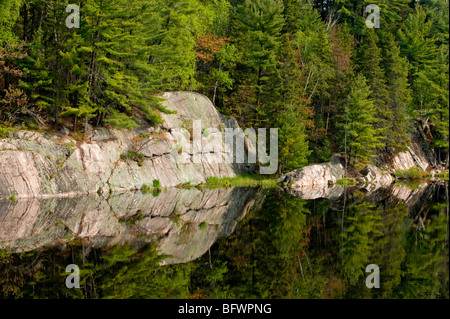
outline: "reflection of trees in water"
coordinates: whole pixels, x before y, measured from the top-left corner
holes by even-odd
[[[0,297],[92,298],[441,298],[449,296],[448,285],[448,188],[426,189],[423,198],[413,203],[413,209],[420,208],[416,213],[402,201],[386,195],[368,196],[360,192],[349,192],[344,208],[341,203],[323,199],[307,201],[276,191],[268,196],[261,210],[248,213],[232,235],[221,239],[211,248],[211,252],[190,263],[160,267],[161,258],[153,247],[134,249],[127,245],[106,249],[91,249],[87,254],[80,243],[72,243],[64,251],[44,250],[20,254],[0,253]],[[81,270],[81,290],[67,290],[64,285],[66,264],[77,263]],[[379,265],[381,273],[381,289],[368,289],[365,285],[365,267],[372,263]],[[189,240],[190,226],[186,224],[184,240]]]
[[[1,297],[26,298],[134,298],[171,298],[176,297],[187,298],[189,294],[188,289],[189,276],[191,265],[187,264],[165,267],[160,267],[159,263],[165,258],[157,255],[155,248],[149,247],[138,250],[132,248],[128,245],[99,250],[93,249],[88,257],[83,258],[83,247],[78,243],[74,243],[66,251],[60,252],[50,250],[24,254],[2,254],[0,265],[2,273],[12,273],[14,276],[3,276]],[[80,281],[81,289],[66,289],[65,284],[66,275],[65,266],[72,263],[79,265],[80,269]],[[38,267],[33,260],[39,259]]]

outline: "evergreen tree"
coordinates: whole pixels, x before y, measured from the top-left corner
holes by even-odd
[[[175,0],[168,1],[164,0],[155,0],[154,3],[143,5],[143,27],[142,31],[146,38],[145,43],[149,55],[148,62],[149,85],[158,90],[177,90],[192,89],[196,88],[195,74],[196,68],[195,41],[197,36],[203,34],[210,26],[211,21],[205,20],[209,13],[206,7],[201,4],[199,0],[189,0],[187,1]]]
[[[370,88],[367,84],[364,76],[360,74],[354,80],[352,86],[347,105],[343,111],[341,117],[340,125],[343,138],[344,150],[357,166],[362,165],[375,156],[375,150],[383,146],[381,133],[381,129],[375,127],[377,121],[376,114],[377,110],[373,99],[370,98],[371,94]]]
[[[277,58],[280,46],[279,39],[284,22],[282,14],[284,8],[281,0],[245,0],[237,9],[237,16],[235,22],[234,31],[237,42],[236,46],[243,54],[241,65],[244,73],[238,76],[240,88],[237,103],[243,103],[242,98],[246,98],[248,104],[246,111],[244,109],[246,122],[260,126],[266,124],[269,116],[270,109],[267,105],[272,101],[271,90],[272,86],[279,78],[277,70]],[[251,100],[247,99],[247,95]]]
[[[17,41],[17,37],[12,30],[19,16],[20,10],[23,0],[0,0],[0,47],[4,46],[4,45],[13,43],[13,42]]]
[[[282,39],[282,43],[279,60],[281,81],[276,85],[276,89],[279,95],[279,102],[272,105],[275,115],[272,117],[278,120],[273,124],[280,129],[279,134],[279,152],[280,164],[279,168],[280,172],[289,172],[296,168],[302,167],[306,165],[311,152],[309,148],[308,136],[313,127],[312,117],[313,113],[309,101],[305,96],[302,83],[302,70],[300,66],[299,54],[296,46],[289,36],[285,35]]]
[[[409,109],[412,116],[419,121],[422,129],[430,140],[436,138],[432,143],[437,149],[437,156],[439,161],[446,157],[447,166],[449,164],[448,155],[448,115],[449,111],[448,84],[448,41],[445,43],[445,36],[440,35],[440,41],[432,35],[432,28],[441,29],[442,25],[438,19],[438,25],[434,26],[434,20],[428,19],[426,11],[419,5],[417,5],[414,14],[410,15],[405,21],[399,33],[402,52],[406,57],[411,65],[409,77],[412,83],[413,99]],[[448,20],[448,3],[447,9],[443,10],[442,18]],[[428,126],[433,123],[435,132]]]
[[[406,151],[410,143],[408,132],[408,127],[409,119],[407,116],[407,109],[411,101],[411,91],[408,82],[408,74],[409,68],[407,60],[400,56],[400,49],[396,44],[392,34],[388,34],[387,39],[384,45],[383,63],[386,74],[386,85],[388,92],[387,104],[390,111],[390,115],[388,119],[388,125],[386,131],[386,147],[393,154],[402,151]]]
[[[358,71],[362,73],[368,82],[371,92],[370,98],[372,99],[376,108],[376,115],[378,119],[376,128],[383,132],[384,135],[387,135],[389,121],[392,117],[392,113],[387,104],[389,97],[389,92],[387,88],[385,70],[383,69],[381,64],[382,60],[381,50],[378,46],[378,36],[372,28],[368,33],[359,49],[359,54],[357,58],[358,66]],[[387,138],[382,142],[387,143]]]

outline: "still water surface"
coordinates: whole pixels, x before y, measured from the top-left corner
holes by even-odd
[[[307,191],[290,195],[280,189],[235,188],[229,189],[171,189],[155,194],[129,194],[114,195],[107,199],[96,197],[68,199],[22,200],[14,202],[0,202],[0,298],[303,298],[449,298],[449,213],[447,184],[419,184],[412,185],[394,185],[388,188],[369,190],[339,188]],[[65,268],[71,263],[80,267],[81,289],[67,289]],[[375,263],[380,269],[380,289],[366,288],[366,267]]]

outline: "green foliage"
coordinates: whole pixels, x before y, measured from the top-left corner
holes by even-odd
[[[200,223],[199,226],[201,230],[205,230],[207,227],[207,223],[204,221]]]
[[[424,172],[421,168],[417,167],[413,167],[407,170],[396,170],[394,173],[395,176],[399,179],[408,179],[412,180],[419,179],[423,179],[425,175],[424,176]]]
[[[408,81],[408,75],[409,65],[407,59],[400,56],[400,47],[396,44],[393,34],[387,34],[384,46],[383,62],[386,75],[386,85],[388,92],[387,106],[391,115],[387,119],[387,126],[385,143],[388,150],[393,154],[406,151],[408,146],[410,145],[409,132],[410,121],[407,114],[407,109],[412,100],[411,91]]]
[[[279,120],[279,125],[280,131],[279,142],[280,146],[279,151],[280,167],[283,173],[289,172],[297,168],[300,168],[308,164],[308,157],[311,153],[308,146],[307,135],[306,129],[303,122],[296,116],[296,113],[292,106],[287,105],[280,115]]]
[[[211,189],[217,188],[221,188],[226,187],[224,188],[237,187],[255,187],[272,188],[276,188],[278,184],[277,180],[266,176],[260,175],[256,175],[244,174],[236,177],[228,178],[230,177],[221,178],[213,177],[209,177],[206,182],[206,186]]]
[[[150,192],[151,191],[151,187],[149,185],[145,184],[143,184],[141,188],[142,193],[144,193],[145,194]]]
[[[309,1],[305,0],[171,0],[121,0],[107,1],[81,0],[81,28],[69,29],[63,24],[66,2],[54,0],[0,0],[0,121],[13,125],[32,121],[40,127],[47,127],[70,118],[74,131],[87,130],[92,126],[111,126],[121,129],[132,129],[148,124],[155,126],[162,123],[162,113],[170,113],[156,96],[166,91],[190,90],[205,93],[222,113],[235,117],[242,127],[279,128],[280,173],[304,166],[310,162],[327,161],[332,153],[346,149],[345,136],[349,138],[348,150],[358,161],[365,162],[383,152],[394,154],[407,150],[412,132],[417,128],[424,131],[437,162],[448,165],[449,144],[448,53],[449,16],[448,1],[368,0]],[[374,3],[381,8],[381,29],[370,29],[365,26],[365,7]],[[369,91],[362,87],[357,74],[364,75]],[[370,109],[358,117],[354,111],[366,107]],[[360,128],[353,125],[362,120]]]
[[[146,184],[142,185],[142,186],[141,190],[143,194],[146,194],[152,192],[152,194],[155,198],[156,197],[160,194],[161,191],[160,184],[159,180],[154,179],[152,186],[150,186]]]
[[[124,160],[124,161],[129,159],[138,163],[139,166],[142,166],[145,160],[145,154],[137,152],[133,150],[130,150],[125,153],[122,153],[120,156],[121,159]]]
[[[345,187],[350,186],[355,186],[356,184],[356,180],[352,178],[343,178],[345,179],[340,179],[336,181],[336,184],[338,185],[347,186]]]
[[[375,156],[375,150],[383,146],[381,142],[383,138],[381,134],[382,129],[375,127],[378,122],[376,118],[377,110],[373,101],[370,97],[371,92],[369,87],[367,86],[365,77],[361,74],[354,80],[348,100],[348,103],[341,117],[341,121],[340,126],[344,135],[343,139],[344,143],[344,151],[348,153],[351,158],[361,166],[371,158]]]
[[[0,3],[0,48],[4,46],[5,44],[9,44],[13,42],[18,40],[16,36],[13,31],[15,23],[19,16],[21,6],[23,1],[21,0],[1,0]]]
[[[14,130],[13,128],[2,126],[0,123],[0,138],[4,138],[7,137],[8,133],[9,133]]]
[[[448,180],[449,178],[449,172],[443,172],[445,173],[440,173],[433,175],[437,178],[444,179]]]

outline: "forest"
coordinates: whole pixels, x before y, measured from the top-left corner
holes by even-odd
[[[407,150],[412,132],[419,129],[425,133],[438,162],[448,165],[449,143],[449,100],[448,95],[449,67],[449,9],[447,0],[141,0],[80,0],[80,28],[68,28],[66,21],[71,12],[65,11],[70,2],[61,0],[0,0],[0,137],[13,129],[57,130],[66,122],[72,132],[85,132],[93,127],[114,127],[118,129],[132,129],[144,125],[158,125],[162,122],[161,113],[170,112],[159,103],[158,95],[166,91],[194,91],[207,95],[222,114],[235,117],[243,128],[279,128],[279,172],[283,173],[310,163],[328,161],[334,152],[346,152],[354,164],[361,165],[382,154],[395,154]],[[376,4],[380,9],[380,28],[368,28],[366,6]]]

